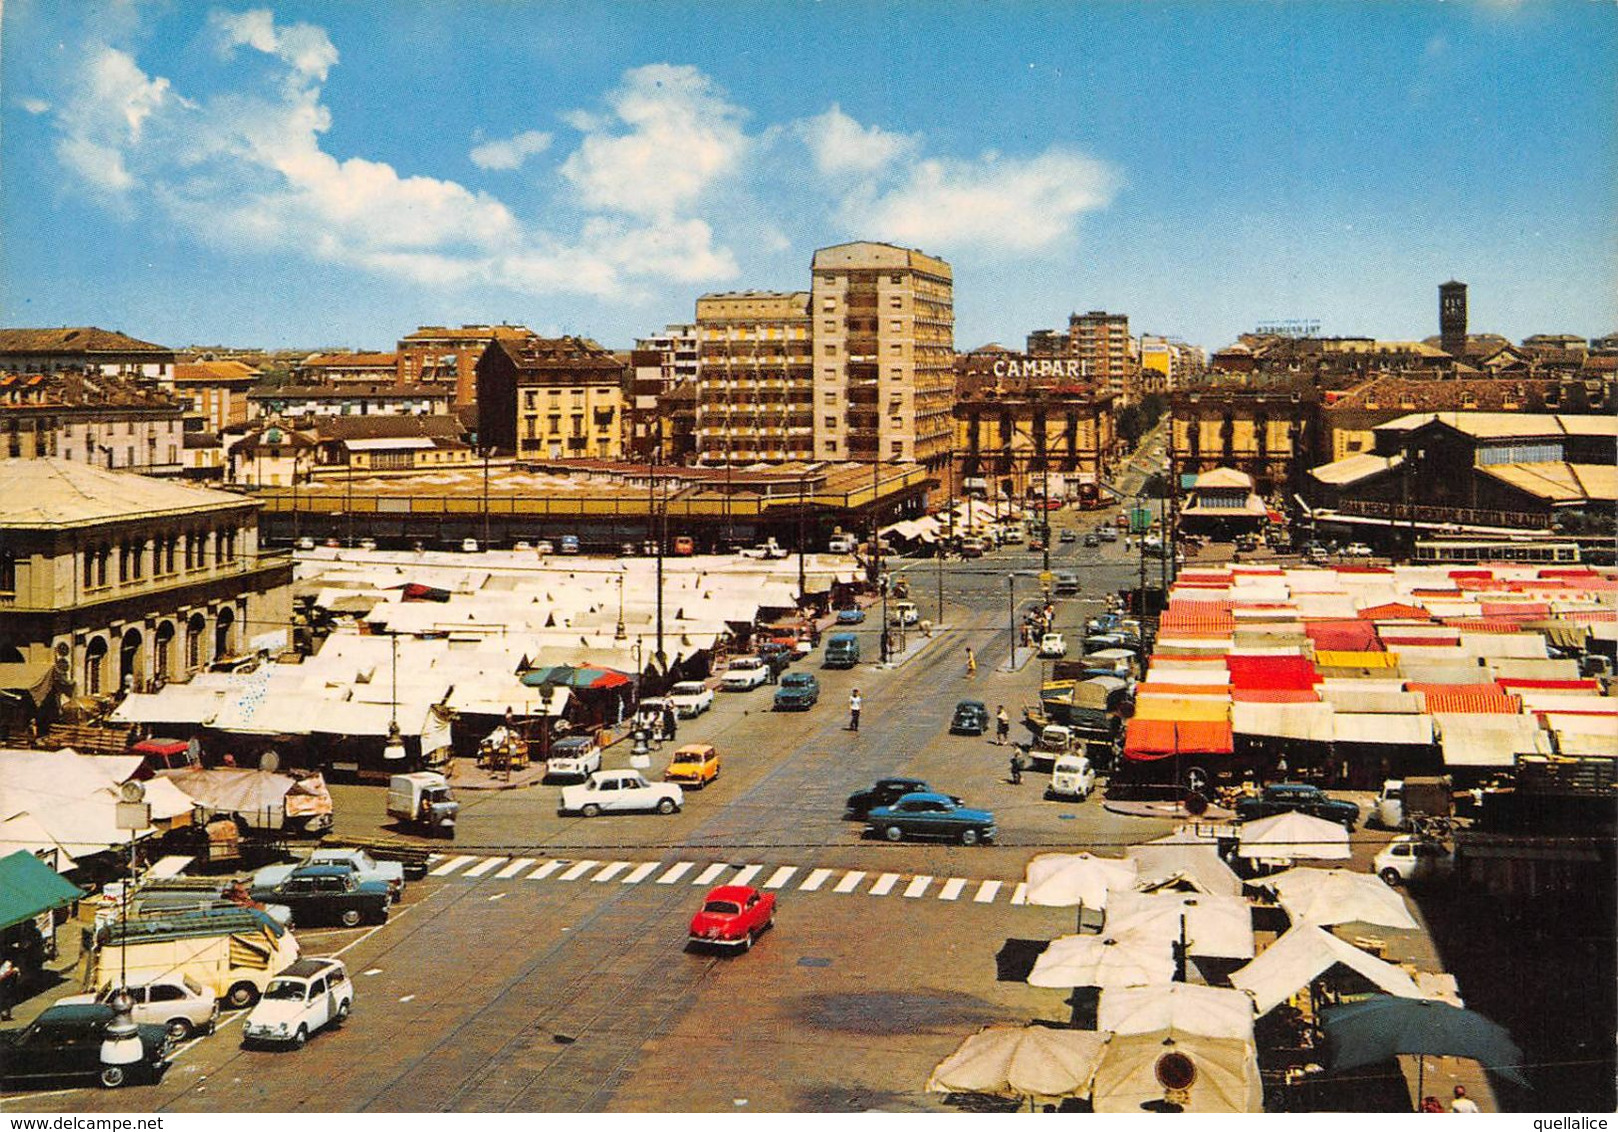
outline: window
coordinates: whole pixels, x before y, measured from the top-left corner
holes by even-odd
[[[835,454],[838,449],[837,441],[828,439],[824,443],[823,448],[825,453],[830,454]]]
[[[16,586],[16,553],[10,549],[0,550],[0,592],[11,593],[15,592]]]
[[[890,319],[890,330],[896,333],[902,331],[902,321],[898,319]]]
[[[828,429],[835,429],[837,426],[837,417],[828,415],[824,419],[824,427]]]
[[[895,440],[890,442],[890,452],[892,457],[899,458],[904,455],[904,442],[900,440]]]
[[[890,275],[890,284],[902,285],[904,281],[904,276],[901,274]]]

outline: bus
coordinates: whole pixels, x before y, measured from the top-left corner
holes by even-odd
[[[1580,548],[1577,542],[1536,539],[1470,539],[1416,540],[1413,561],[1418,564],[1448,563],[1475,564],[1493,562],[1562,565],[1577,565],[1582,561]]]

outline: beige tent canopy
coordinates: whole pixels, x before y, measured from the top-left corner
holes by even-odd
[[[1230,980],[1235,987],[1252,994],[1259,1015],[1267,1013],[1337,964],[1347,966],[1389,994],[1413,998],[1426,997],[1408,973],[1399,967],[1372,956],[1349,943],[1312,924],[1303,924],[1292,928],[1250,963],[1233,973]]]

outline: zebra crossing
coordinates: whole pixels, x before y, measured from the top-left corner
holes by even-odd
[[[1010,905],[1026,905],[1026,883],[999,880],[883,872],[875,874],[862,870],[777,865],[681,860],[672,862],[646,861],[433,854],[428,861],[428,876],[443,879],[545,881],[580,884],[663,885],[715,886],[721,884],[754,885],[764,890],[884,897],[992,904],[1003,898]]]

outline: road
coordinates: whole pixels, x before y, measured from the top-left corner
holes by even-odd
[[[1007,573],[1038,574],[1041,555],[1012,548],[972,562],[950,564],[944,576],[947,629],[898,667],[822,672],[822,702],[806,714],[771,714],[768,689],[721,696],[713,712],[681,726],[679,740],[711,740],[723,756],[723,776],[674,815],[558,818],[554,786],[486,793],[466,798],[457,843],[408,894],[388,924],[368,932],[301,932],[308,953],[342,953],[356,979],[356,1013],[340,1030],[318,1034],[301,1052],[239,1049],[239,1018],[185,1050],[162,1084],[115,1093],[85,1090],[28,1095],[28,1107],[67,1111],[766,1111],[939,1110],[943,1099],[922,1092],[929,1069],[983,1023],[1068,1017],[1063,994],[998,979],[996,955],[1008,939],[1047,939],[1072,929],[1072,911],[1023,905],[1017,883],[1030,856],[1043,849],[1108,849],[1166,833],[1167,822],[1118,816],[1100,804],[1044,801],[1037,774],[1015,787],[1006,778],[1006,748],[946,732],[954,701],[969,697],[1016,710],[1037,693],[1038,666],[1008,672]],[[843,798],[877,776],[911,774],[997,813],[1000,844],[974,847],[873,842],[841,817]],[[683,929],[707,886],[729,880],[770,887],[780,895],[779,925],[749,955],[687,953]],[[1058,542],[1052,566],[1081,573],[1083,596],[1058,600],[1058,627],[1075,631],[1106,591],[1131,582],[1137,566],[1118,543],[1092,548]],[[340,824],[374,829],[383,820],[381,790],[339,787]],[[933,562],[904,568],[923,610],[937,589]],[[866,699],[861,732],[845,731],[847,695],[857,685]],[[1036,598],[1038,581],[1019,576],[1018,597]],[[981,658],[976,678],[965,677],[965,647]],[[1056,529],[1094,517],[1054,514]],[[622,746],[608,753],[609,766],[628,758]]]

